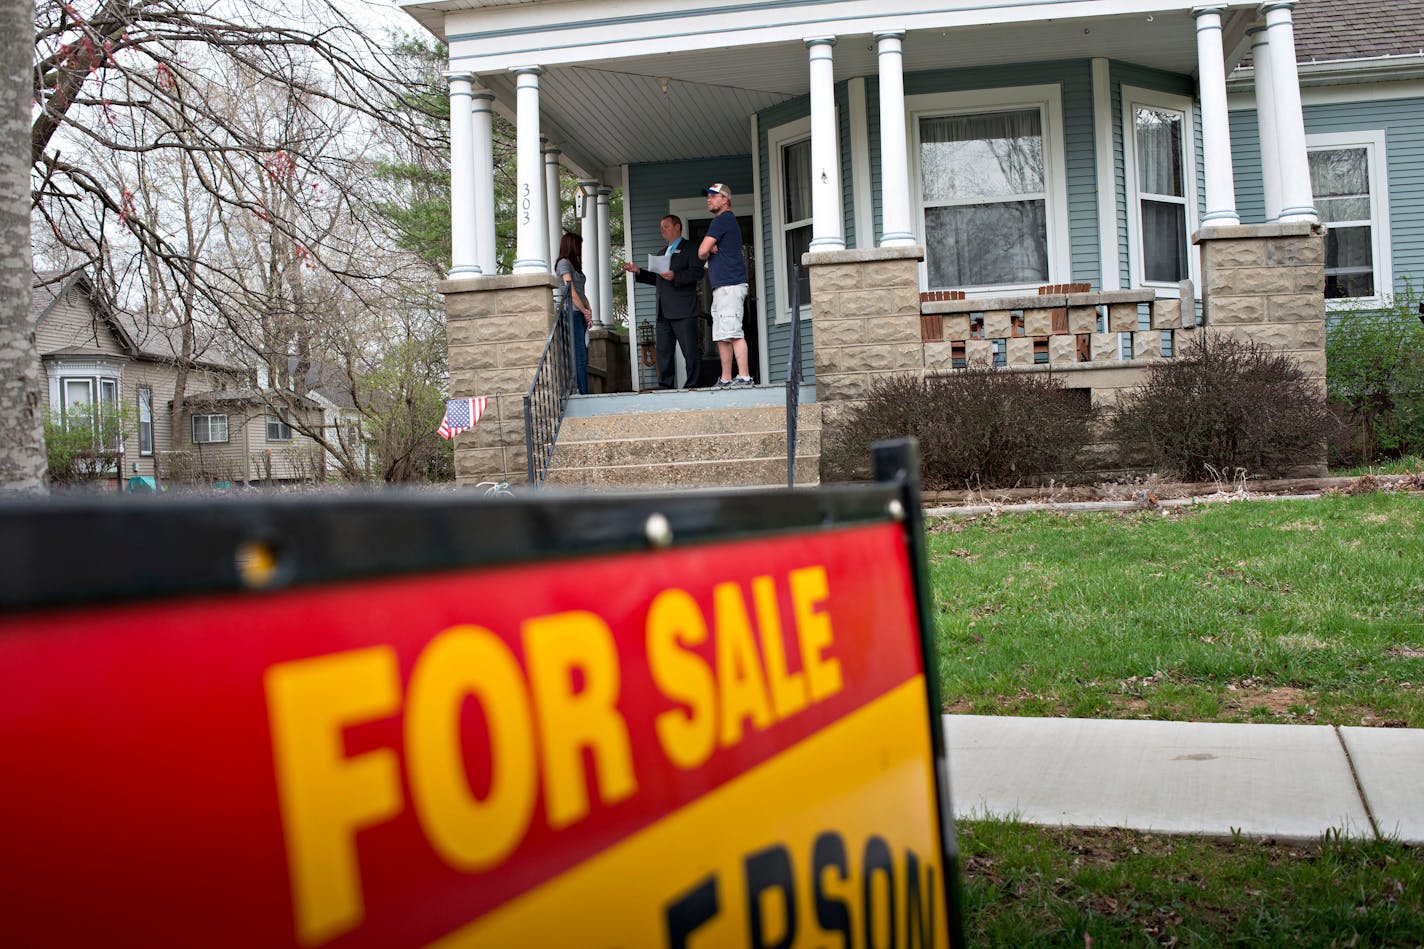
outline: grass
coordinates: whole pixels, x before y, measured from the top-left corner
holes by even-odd
[[[1395,843],[1328,839],[1308,844],[1165,836],[1118,830],[1068,830],[1011,823],[960,821],[959,829],[967,945],[992,947],[1061,946],[1076,949],[1150,945],[1288,947],[1424,946],[1424,852]]]
[[[1340,477],[1360,477],[1366,475],[1400,475],[1424,472],[1424,460],[1413,454],[1396,459],[1383,460],[1373,465],[1331,470],[1330,475]]]
[[[939,678],[947,710],[970,713],[1424,726],[1424,495],[1414,492],[1380,492],[1303,501],[1257,501],[1125,514],[1029,514],[929,523],[931,585],[940,651]]]

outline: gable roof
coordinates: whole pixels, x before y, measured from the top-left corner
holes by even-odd
[[[1394,56],[1424,56],[1424,3],[1419,0],[1308,0],[1297,7],[1293,15],[1297,58],[1299,64]]]
[[[87,299],[95,315],[116,338],[122,351],[132,359],[154,362],[176,362],[181,347],[174,328],[161,326],[109,306],[98,295],[91,280],[85,272],[36,271],[32,277],[32,298],[38,327],[71,291],[77,291]],[[191,360],[192,366],[215,370],[240,371],[239,367],[223,361],[199,358]],[[79,355],[75,353],[57,352],[44,355]]]

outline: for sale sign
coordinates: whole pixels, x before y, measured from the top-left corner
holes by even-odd
[[[695,543],[285,586],[12,611],[0,622],[0,737],[9,765],[0,793],[4,822],[6,939],[16,945],[578,946],[943,946],[958,942],[953,858],[939,735],[917,602],[915,552],[904,523],[890,516],[724,536]]]

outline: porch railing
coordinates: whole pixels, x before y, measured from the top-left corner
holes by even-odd
[[[530,486],[537,489],[545,480],[569,396],[575,388],[571,339],[566,319],[556,319],[530,386],[524,398],[524,408],[528,477]]]
[[[800,349],[800,282],[801,266],[797,262],[793,267],[791,286],[791,303],[790,348],[786,386],[787,438],[787,486],[792,489],[795,485],[797,444],[797,426],[800,388],[802,380],[802,373]]]

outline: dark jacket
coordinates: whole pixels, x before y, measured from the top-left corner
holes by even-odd
[[[664,279],[659,275],[642,269],[635,273],[635,280],[640,283],[655,286],[658,317],[669,320],[680,320],[699,316],[701,312],[701,301],[698,288],[704,274],[704,265],[697,255],[693,242],[684,237],[672,257],[669,268],[673,274],[672,282]]]

